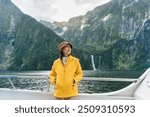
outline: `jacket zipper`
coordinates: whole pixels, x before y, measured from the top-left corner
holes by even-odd
[[[64,84],[65,78],[65,64],[64,66],[64,78],[63,76],[64,80],[63,78],[63,85],[65,89],[65,82]],[[64,96],[63,95],[63,97],[64,97]]]
[[[63,87],[64,85],[65,73],[65,66],[62,61],[61,59],[61,61],[63,68],[64,72],[63,83]],[[63,96],[64,98],[64,94],[63,92]]]

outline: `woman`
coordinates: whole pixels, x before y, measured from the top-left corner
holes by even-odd
[[[83,75],[82,70],[80,63],[78,59],[72,55],[72,49],[73,47],[71,43],[67,42],[61,42],[59,46],[60,56],[61,57],[54,61],[50,74],[50,83],[51,85],[55,85],[54,97],[56,97],[56,99],[68,99],[74,96],[77,96],[78,94],[78,87],[77,85],[82,78]]]

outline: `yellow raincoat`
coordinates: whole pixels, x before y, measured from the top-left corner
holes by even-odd
[[[58,58],[58,59],[54,61],[50,74],[50,84],[54,85],[55,84],[55,87],[54,96],[60,98],[64,98],[68,97],[77,96],[78,94],[78,87],[77,85],[80,80],[81,80],[83,75],[81,66],[79,60],[71,55],[69,55],[68,60],[67,58],[66,64],[64,64],[62,63],[60,58]],[[74,85],[73,83],[73,78],[75,81]],[[54,83],[56,82],[56,84]]]

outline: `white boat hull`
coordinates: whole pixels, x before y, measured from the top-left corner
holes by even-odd
[[[21,90],[16,90],[4,89],[0,89],[0,94],[3,94],[0,96],[0,100],[55,100],[55,99],[52,93],[44,92],[37,91]],[[70,98],[72,99],[70,100],[131,100],[135,99],[133,97],[119,96],[111,96],[96,94],[79,94],[78,96]]]

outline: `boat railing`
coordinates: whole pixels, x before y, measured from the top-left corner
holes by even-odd
[[[25,74],[23,76],[23,74],[21,75],[0,75],[0,79],[4,78],[7,79],[9,80],[7,81],[9,81],[11,85],[13,90],[16,90],[17,89],[12,81],[12,79],[17,79],[15,78],[22,79],[45,79],[47,83],[47,87],[46,92],[49,92],[50,87],[50,83],[49,79],[50,80],[49,76],[45,75],[37,75],[39,74],[35,75]],[[138,79],[132,78],[111,78],[97,77],[88,77],[84,76],[82,80],[84,81],[88,80],[89,82],[89,80],[96,81],[112,81],[116,82],[114,81],[121,82],[137,82]]]

